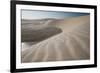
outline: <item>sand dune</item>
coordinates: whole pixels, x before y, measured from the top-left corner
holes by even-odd
[[[60,28],[56,27],[54,27],[50,26],[50,24],[52,20],[55,21],[55,19],[50,20],[52,19],[42,19],[40,20],[22,20],[22,24],[21,31],[22,34],[21,35],[22,40],[20,41],[25,42],[38,42],[48,38],[54,35],[61,33],[62,31]]]
[[[90,18],[88,14],[87,16],[83,16],[67,19],[59,20],[55,20],[49,23],[49,24],[51,27],[55,27],[61,29],[62,31],[62,32],[54,36],[50,37],[47,39],[40,42],[36,44],[31,45],[29,48],[23,51],[22,52],[22,57],[21,55],[22,61],[23,63],[30,62],[38,62],[55,61],[59,61],[76,60],[85,60],[90,58]]]

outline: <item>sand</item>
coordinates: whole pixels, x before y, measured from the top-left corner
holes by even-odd
[[[21,55],[22,61],[23,63],[32,62],[39,62],[56,61],[60,61],[77,60],[85,60],[90,59],[90,17],[88,14],[87,16],[73,17],[74,18],[64,19],[59,21],[55,20],[49,23],[52,27],[60,28],[63,31],[60,33],[55,35],[48,38],[37,43],[32,45],[31,43],[31,46],[27,48],[29,49],[22,50],[22,57]]]

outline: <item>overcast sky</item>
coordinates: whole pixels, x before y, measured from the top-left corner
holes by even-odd
[[[82,13],[68,12],[62,12],[50,11],[46,11],[32,10],[22,10],[21,12],[22,16],[22,19],[39,19],[50,18],[63,19],[65,18],[78,16],[89,15],[89,13]]]

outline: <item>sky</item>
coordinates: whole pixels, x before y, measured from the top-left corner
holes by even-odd
[[[49,18],[62,19],[72,17],[78,16],[89,15],[89,13],[83,13],[69,12],[63,12],[51,11],[47,11],[33,10],[22,10],[21,13],[22,14],[21,17],[23,19],[42,19]]]

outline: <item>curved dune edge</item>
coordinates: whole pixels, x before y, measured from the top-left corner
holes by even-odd
[[[30,48],[23,51],[22,52],[22,57],[21,55],[22,63],[31,62],[40,62],[55,61],[60,61],[75,60],[85,60],[90,58],[90,23],[89,19],[90,20],[89,16],[79,16],[81,17],[72,18],[70,19],[52,22],[51,21],[52,25],[55,24],[56,24],[56,27],[62,28],[63,32],[47,39],[36,44],[31,46]]]

